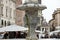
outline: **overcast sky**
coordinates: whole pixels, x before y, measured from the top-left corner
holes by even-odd
[[[47,9],[46,9],[42,11],[43,15],[47,22],[51,19],[52,19],[52,15],[54,11],[55,10],[57,10],[55,9],[60,7],[60,0],[42,0],[42,4],[45,5],[46,5]],[[25,0],[23,0],[23,1],[24,1]]]
[[[55,9],[56,11],[56,8],[60,8],[60,0],[42,0],[42,4],[46,5],[47,7],[48,8],[44,10],[43,13],[44,18],[46,18],[47,22],[51,19],[52,19],[52,15]]]

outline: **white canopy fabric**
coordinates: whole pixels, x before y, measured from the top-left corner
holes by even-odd
[[[35,32],[42,33],[41,31],[37,30],[35,30]]]
[[[29,29],[21,26],[15,25],[9,25],[11,26],[6,26],[5,31],[25,31]]]
[[[28,30],[28,28],[16,25],[11,25],[9,26],[8,26],[0,28],[0,33],[3,32],[7,31],[5,32],[9,31],[7,32],[14,31],[24,31]]]
[[[57,31],[50,32],[49,35],[53,35],[51,34],[56,33],[60,32],[60,30],[55,30]]]
[[[0,32],[4,32],[4,29],[2,28],[0,28]]]
[[[60,29],[60,26],[57,26],[56,29]]]
[[[5,27],[1,27],[3,28],[0,28],[0,32],[5,32]]]

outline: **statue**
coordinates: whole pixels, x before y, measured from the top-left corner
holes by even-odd
[[[39,0],[25,0],[25,3],[17,7],[19,8],[16,9],[23,10],[25,11],[24,23],[26,27],[27,26],[29,28],[28,33],[26,39],[29,40],[38,40],[37,36],[36,35],[35,29],[39,23],[39,26],[41,26],[40,22],[41,24],[41,22],[40,18],[42,13],[42,10],[46,9],[46,6],[41,5],[40,7],[39,3],[40,5],[39,1],[42,2]],[[39,15],[38,16],[38,14],[39,14]]]
[[[25,0],[25,3],[38,3],[38,0]]]

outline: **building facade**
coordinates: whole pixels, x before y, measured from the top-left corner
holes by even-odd
[[[57,10],[55,10],[53,15],[55,19],[56,24],[54,25],[56,26],[60,26],[60,8],[57,8]]]
[[[47,19],[44,19],[43,15],[42,17],[42,21],[41,26],[37,26],[36,30],[39,30],[43,33],[41,34],[45,34],[49,32],[50,32],[50,27],[46,20]]]
[[[51,27],[53,27],[54,30],[54,27],[57,28],[55,27],[60,26],[60,8],[56,8],[58,9],[54,11],[52,15],[53,17],[54,18],[50,20],[49,23]]]
[[[7,26],[11,24],[15,24],[15,11],[16,7],[14,6],[16,6],[14,2],[11,0],[1,0],[0,3],[1,4],[2,4],[0,7],[0,27],[5,26]],[[2,7],[2,5],[3,5],[3,6]]]
[[[16,21],[15,21],[17,25],[24,26],[24,22],[23,19],[24,21],[25,12],[20,10],[16,9]],[[21,3],[22,5],[22,0],[16,0],[16,6],[20,5]]]

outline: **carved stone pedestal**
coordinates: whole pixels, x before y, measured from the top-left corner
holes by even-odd
[[[38,18],[37,20],[38,14],[37,16],[38,11],[33,9],[34,10],[28,10],[27,9],[26,14],[28,18],[28,22],[29,26],[28,25],[29,28],[27,38],[27,40],[38,40],[36,33],[35,34],[35,29],[37,25],[38,21],[37,22]]]
[[[28,34],[26,40],[38,40],[37,35],[35,34],[35,28],[37,27],[37,25],[41,21],[39,19],[40,18],[40,15],[42,10],[46,9],[46,6],[42,5],[38,3],[38,0],[25,0],[26,2],[25,4],[19,6],[19,5],[17,9],[19,9],[19,10],[24,10],[26,14],[25,15],[27,15],[25,19],[27,19],[24,21],[25,22],[24,24],[27,24],[28,27],[30,29],[28,30]],[[39,15],[39,18],[38,15]],[[27,20],[27,23],[26,23]],[[40,10],[40,11],[39,10]],[[38,11],[39,11],[39,12]]]
[[[37,38],[33,38],[27,37],[26,40],[39,40]]]

